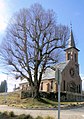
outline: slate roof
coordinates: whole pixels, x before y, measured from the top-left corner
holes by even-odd
[[[70,60],[67,61],[62,63],[57,64],[54,66],[50,68],[47,68],[45,72],[42,77],[42,80],[48,79],[52,79],[55,78],[55,69],[58,68],[60,68],[58,69],[62,72],[68,64]]]
[[[65,49],[65,51],[69,49],[74,48],[78,51],[80,50],[76,48],[75,42],[72,30],[71,28],[70,35],[70,36],[68,44],[68,48]]]
[[[53,69],[49,68],[47,68],[45,72],[42,76],[42,80],[46,79],[50,79],[55,78],[55,71]]]
[[[70,34],[70,35],[68,48],[72,47],[76,48],[76,47],[73,35],[72,28]]]
[[[68,61],[57,64],[55,67],[57,70],[57,68],[62,72],[70,61],[69,59]]]

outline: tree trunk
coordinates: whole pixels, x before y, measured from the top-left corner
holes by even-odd
[[[38,98],[39,96],[39,86],[35,86],[31,89],[32,93],[32,97],[34,98]]]

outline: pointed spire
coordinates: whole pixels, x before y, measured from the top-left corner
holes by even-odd
[[[74,48],[78,51],[80,50],[78,48],[77,50],[75,43],[73,34],[72,29],[72,24],[70,24],[71,28],[70,26],[70,36],[68,44],[68,46],[65,50],[65,51],[69,49]]]
[[[72,30],[72,28],[71,28],[69,41],[68,48],[72,47],[76,48],[74,38]]]

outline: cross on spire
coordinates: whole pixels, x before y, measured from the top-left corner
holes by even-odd
[[[70,28],[72,31],[72,23],[70,23]]]

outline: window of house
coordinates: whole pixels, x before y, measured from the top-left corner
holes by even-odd
[[[69,84],[67,82],[67,91],[69,91]]]
[[[24,90],[24,85],[22,85],[22,90]]]
[[[47,92],[51,91],[50,90],[50,84],[48,82],[47,87]]]
[[[43,81],[41,84],[41,90],[43,90]]]
[[[64,92],[65,90],[65,79],[63,82]]]
[[[28,90],[27,86],[26,89],[27,90]]]
[[[28,84],[26,84],[26,89],[28,86]]]
[[[69,52],[68,55],[68,60],[72,59],[69,57],[71,56]]]
[[[77,94],[78,92],[78,84],[77,86]]]
[[[75,64],[77,74],[79,74],[79,65],[77,64]]]
[[[51,81],[51,89],[53,89],[53,81]]]
[[[77,60],[77,56],[75,52],[75,63]]]

